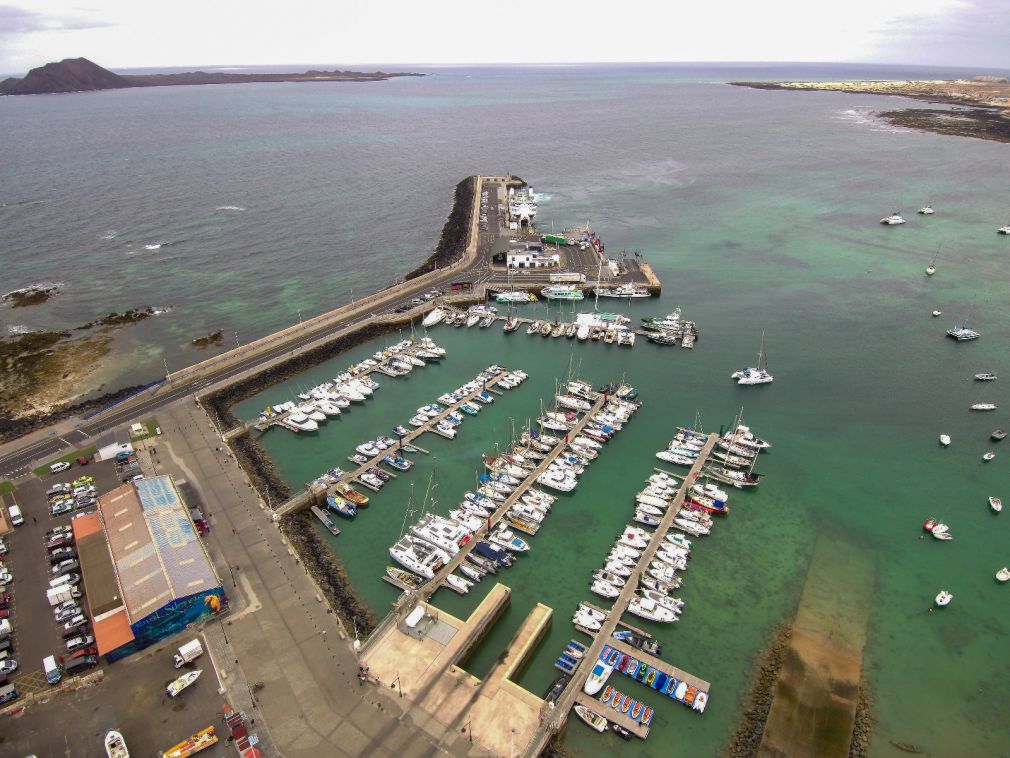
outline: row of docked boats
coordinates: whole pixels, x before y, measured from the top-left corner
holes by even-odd
[[[287,401],[269,406],[262,412],[256,426],[262,428],[276,424],[295,432],[314,432],[330,418],[336,417],[353,404],[365,402],[381,386],[370,375],[376,371],[393,377],[405,375],[415,368],[424,366],[429,361],[439,361],[447,352],[426,336],[419,340],[405,340],[376,353],[372,357],[352,366],[331,380],[298,394],[297,400]]]
[[[663,317],[648,317],[642,319],[641,327],[645,332],[648,340],[659,345],[672,346],[679,343],[682,348],[691,349],[698,338],[699,334],[696,322],[682,318],[680,307]]]
[[[573,322],[542,320],[534,320],[528,323],[526,330],[527,335],[539,335],[543,337],[577,339],[581,341],[601,341],[607,344],[615,344],[631,347],[635,344],[636,334],[629,324],[631,320],[619,314],[596,311],[592,313],[577,313]],[[509,316],[504,327],[506,332],[517,330],[521,324],[515,316]]]
[[[771,446],[768,442],[753,435],[749,427],[738,423],[735,427],[722,435],[709,455],[709,461],[704,470],[706,476],[721,483],[740,488],[758,486],[762,476],[752,470],[759,454]],[[700,456],[708,435],[686,427],[680,427],[665,450],[657,452],[656,457],[664,462],[691,467]]]

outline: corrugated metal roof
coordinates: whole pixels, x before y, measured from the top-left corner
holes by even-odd
[[[135,623],[173,600],[221,586],[176,489],[168,476],[159,476],[127,484],[99,498],[99,505],[105,524],[107,536],[131,621]]]

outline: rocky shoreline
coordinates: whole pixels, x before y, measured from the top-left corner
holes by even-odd
[[[439,241],[434,252],[417,267],[405,275],[404,280],[414,279],[439,267],[443,268],[463,257],[467,246],[471,223],[471,215],[477,189],[477,176],[471,176],[458,183],[455,189],[453,206],[442,230]]]
[[[859,698],[855,715],[855,720],[849,754],[849,758],[868,758],[871,737],[874,724],[872,713],[872,700],[866,681],[861,679],[859,687]]]
[[[764,731],[774,698],[774,690],[789,650],[792,634],[792,625],[784,625],[777,630],[769,646],[761,656],[751,689],[750,698],[740,723],[729,745],[723,754],[724,758],[751,758],[756,755],[761,744]]]

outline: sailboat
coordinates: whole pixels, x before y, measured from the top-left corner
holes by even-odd
[[[977,339],[981,336],[981,333],[969,326],[972,313],[971,309],[969,309],[968,317],[963,320],[961,324],[956,324],[952,328],[947,330],[946,334],[958,341],[969,341]]]
[[[926,276],[931,276],[935,274],[937,269],[935,264],[940,254],[940,248],[939,245],[937,251],[932,260],[925,270]]]
[[[731,378],[736,379],[739,385],[755,385],[769,383],[773,382],[773,376],[767,371],[767,359],[764,342],[765,336],[763,331],[758,356],[758,366],[743,369],[732,374]]]

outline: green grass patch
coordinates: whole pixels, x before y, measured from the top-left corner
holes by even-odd
[[[134,442],[156,436],[159,425],[156,418],[152,418],[142,423],[142,426],[147,430],[143,433],[135,435],[131,432],[131,441]]]
[[[13,484],[9,481],[0,481],[0,494],[9,494],[14,492],[15,488]]]
[[[79,457],[85,457],[90,459],[98,451],[95,445],[83,449],[69,452],[63,456],[49,461],[33,470],[33,474],[38,477],[42,477],[50,475],[50,465],[61,462],[66,462],[73,463]]]

